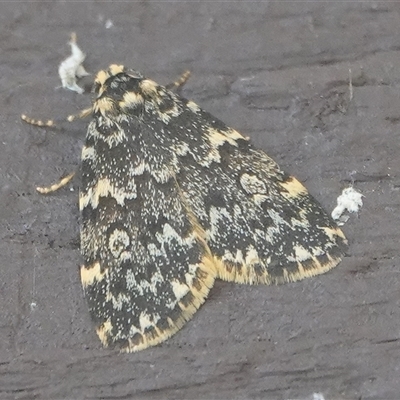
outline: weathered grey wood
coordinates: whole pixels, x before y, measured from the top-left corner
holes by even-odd
[[[399,293],[400,159],[399,140],[400,118],[400,6],[395,2],[279,2],[187,2],[165,3],[143,1],[122,3],[0,3],[0,140],[0,255],[0,399],[195,399],[312,399],[315,392],[329,399],[397,399],[400,392],[400,300]],[[186,69],[192,70],[192,76],[182,93],[252,139],[288,171],[299,177],[328,210],[332,210],[340,191],[352,181],[365,196],[365,204],[359,216],[352,216],[344,228],[350,242],[349,256],[330,273],[297,283],[276,287],[249,287],[218,282],[204,306],[184,329],[161,346],[135,354],[123,355],[102,349],[90,322],[78,276],[79,255],[77,196],[78,183],[51,196],[41,197],[33,187],[53,182],[76,166],[86,126],[82,120],[54,131],[25,126],[18,118],[21,113],[39,117],[65,116],[89,105],[89,97],[54,88],[60,85],[57,70],[59,62],[70,52],[66,43],[71,31],[77,31],[79,45],[87,53],[86,68],[93,73],[113,62],[126,64],[161,82],[169,82]],[[353,100],[349,100],[349,68],[353,79]],[[110,19],[114,25],[106,30],[106,20]]]

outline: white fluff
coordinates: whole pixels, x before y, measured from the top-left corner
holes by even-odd
[[[90,75],[85,69],[82,64],[86,56],[76,44],[76,33],[71,33],[71,39],[69,43],[71,47],[71,55],[63,61],[61,63],[58,70],[62,83],[62,87],[70,90],[75,91],[81,94],[84,92],[84,89],[77,85],[76,79],[85,76]]]
[[[361,193],[357,192],[353,187],[348,187],[343,190],[341,195],[337,199],[337,205],[333,211],[331,215],[334,220],[341,220],[342,224],[347,221],[348,217],[344,219],[340,217],[346,210],[350,213],[358,212],[360,208],[361,208],[363,204],[362,197],[365,197]]]

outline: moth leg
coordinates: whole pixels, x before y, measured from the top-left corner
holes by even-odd
[[[81,111],[77,114],[70,115],[67,117],[67,121],[70,122],[71,122],[77,119],[85,118],[91,115],[91,114],[93,110],[92,106]]]
[[[188,70],[185,71],[185,72],[180,75],[180,76],[175,82],[167,84],[166,87],[166,88],[170,90],[174,89],[176,90],[180,88],[185,85],[191,74],[192,73]]]
[[[71,181],[75,175],[77,171],[74,171],[63,178],[59,181],[49,186],[43,186],[45,187],[40,186],[35,189],[42,194],[47,194],[52,193],[67,185]],[[55,127],[56,125],[54,120],[50,119],[46,121],[34,119],[29,117],[22,113],[21,118],[22,120],[29,124],[42,127]],[[78,114],[68,116],[66,120],[69,122],[71,122],[79,118],[84,118],[90,115],[92,111],[92,107],[80,111]]]
[[[39,193],[44,194],[48,194],[56,191],[65,186],[72,180],[76,173],[76,171],[74,171],[63,178],[59,181],[49,186],[45,187],[37,187],[36,189]]]
[[[35,119],[29,117],[22,113],[21,118],[22,120],[31,125],[42,127],[54,127],[56,126],[56,120],[52,119],[47,120],[47,121]],[[85,109],[76,114],[73,115],[69,115],[65,120],[69,122],[71,122],[77,119],[88,117],[92,112],[92,107]],[[58,122],[66,121],[62,119],[57,121]]]
[[[22,114],[21,117],[21,119],[27,123],[35,126],[44,127],[54,127],[55,125],[55,124],[54,120],[49,120],[45,121],[41,120],[37,120],[29,117],[24,114]]]

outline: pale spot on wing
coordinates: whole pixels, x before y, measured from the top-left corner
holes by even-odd
[[[101,85],[104,85],[105,81],[110,77],[109,73],[106,71],[102,70],[97,73],[97,74],[94,82]]]
[[[186,238],[182,238],[168,223],[164,223],[163,230],[162,234],[158,233],[156,233],[156,237],[159,242],[162,243],[166,243],[171,244],[175,241],[180,245],[190,246],[194,244],[195,239],[195,235],[194,234],[190,235]]]
[[[96,159],[98,156],[96,151],[93,147],[89,147],[85,146],[82,148],[81,159],[82,161],[87,160],[96,160]]]
[[[245,261],[246,266],[251,266],[260,262],[259,255],[258,257],[258,253],[256,250],[253,246],[249,246],[249,247],[246,254]]]
[[[210,143],[213,147],[217,147],[221,146],[226,142],[236,147],[237,147],[237,141],[215,129],[211,128],[209,128],[206,135],[208,136]]]
[[[100,339],[100,340],[104,346],[107,346],[108,342],[108,338],[111,336],[112,326],[112,325],[109,318],[108,320],[101,325],[96,329],[98,335]]]
[[[139,317],[140,330],[144,333],[145,329],[156,325],[156,324],[160,318],[160,316],[159,315],[154,313],[154,314],[149,315],[145,312],[142,312]]]
[[[111,98],[107,97],[103,97],[95,101],[93,108],[94,112],[99,112],[105,117],[106,117],[108,113],[113,113],[115,110],[115,104],[113,100]]]
[[[240,182],[244,190],[249,194],[267,194],[267,189],[265,183],[256,176],[255,175],[251,175],[247,173],[244,173],[240,178]]]
[[[146,95],[153,96],[157,94],[157,87],[158,87],[157,83],[151,80],[147,79],[144,80],[140,82],[140,86],[142,90]]]
[[[143,161],[142,161],[136,166],[135,167],[131,165],[129,169],[129,175],[132,176],[138,176],[142,175],[146,168],[146,163]],[[147,169],[149,169],[148,167]]]
[[[172,289],[177,301],[181,300],[189,291],[189,287],[185,284],[176,280],[172,280],[171,283]]]
[[[285,225],[290,227],[290,225],[278,212],[273,209],[268,210],[268,212],[269,215],[273,221],[275,226],[278,227],[280,226],[278,225]]]
[[[332,241],[335,240],[335,236],[339,236],[341,238],[345,240],[346,239],[343,233],[339,228],[333,227],[323,227],[321,228],[325,233]]]
[[[81,276],[81,282],[84,289],[88,286],[92,285],[95,281],[99,282],[103,280],[105,276],[106,272],[107,271],[101,272],[101,267],[99,262],[95,262],[95,263],[89,266],[81,266],[80,272]]]
[[[308,260],[312,258],[312,254],[305,248],[302,246],[298,245],[293,247],[295,253],[295,257],[297,261],[302,262]]]
[[[132,337],[136,335],[134,334],[140,333],[139,329],[134,325],[131,325],[129,332],[129,337]]]
[[[109,66],[109,69],[111,76],[114,76],[120,73],[124,72],[124,66],[122,65],[113,64]]]
[[[106,296],[106,301],[109,302],[111,301],[114,309],[119,311],[123,309],[123,307],[130,303],[131,299],[130,297],[123,293],[119,293],[115,296],[109,292],[108,292]]]
[[[160,271],[158,270],[152,274],[150,281],[148,281],[144,279],[140,281],[138,286],[140,287],[142,291],[149,291],[155,295],[159,294],[157,289],[159,286],[159,284],[164,282],[164,278]]]
[[[129,186],[122,189],[116,187],[112,184],[108,178],[102,178],[104,179],[99,179],[97,183],[94,187],[90,187],[86,193],[81,192],[79,202],[80,210],[83,210],[89,203],[95,210],[99,203],[100,197],[113,197],[117,202],[119,204],[123,206],[126,199],[134,199],[137,195],[136,190],[136,186],[132,178]]]
[[[224,133],[226,136],[231,138],[235,140],[235,141],[239,139],[245,140],[249,141],[249,138],[245,138],[244,136],[234,129],[230,128],[228,128],[228,129],[224,131]]]
[[[141,297],[143,294],[143,289],[139,284],[136,279],[136,277],[132,269],[128,269],[126,272],[126,285],[128,290],[137,292]]]
[[[224,219],[225,218],[229,220],[231,219],[231,217],[229,213],[226,209],[227,208],[218,208],[214,206],[211,206],[210,209],[209,213],[210,223],[210,229],[206,231],[206,236],[207,240],[213,240],[213,241],[217,239],[219,234],[219,228],[218,230],[219,221]]]
[[[200,107],[194,102],[193,101],[189,101],[187,104],[187,106],[192,112],[196,113],[200,111]]]
[[[213,163],[220,163],[221,159],[221,157],[220,153],[217,148],[213,147],[212,147],[208,153],[202,159],[198,161],[199,164],[204,167],[208,167]]]
[[[142,104],[144,101],[143,97],[139,94],[132,91],[131,91],[124,93],[123,100],[119,102],[119,106],[123,109],[125,109],[134,108],[138,106],[138,104]]]
[[[234,255],[228,250],[227,249],[222,257],[222,261],[228,261],[234,263],[240,264],[244,264],[243,252],[240,250],[236,250],[236,254]]]
[[[279,184],[289,193],[286,193],[282,192],[281,194],[285,197],[297,197],[301,195],[304,195],[308,193],[306,189],[296,178],[292,177],[290,179],[284,182],[279,182]]]
[[[162,121],[166,124],[167,124],[171,121],[170,120],[180,115],[181,111],[175,104],[174,107],[164,112],[158,111],[158,115],[161,121]]]
[[[130,239],[129,236],[126,231],[120,229],[116,229],[110,234],[109,239],[109,247],[111,252],[116,259],[118,259],[123,251],[128,247],[130,243]]]
[[[267,195],[261,194],[255,194],[253,197],[254,202],[257,206],[261,206],[263,202],[267,200],[269,197]]]

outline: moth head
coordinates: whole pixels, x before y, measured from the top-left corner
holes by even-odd
[[[149,79],[145,79],[139,72],[131,69],[126,69],[125,66],[112,64],[107,70],[99,71],[95,78],[93,91],[96,97],[93,108],[95,112],[99,112],[104,116],[115,116],[126,113],[132,115],[142,118],[145,112],[151,112],[151,110],[160,114],[161,119],[170,118],[169,113],[177,113],[177,107],[175,95],[164,87]]]
[[[111,64],[107,70],[102,70],[98,72],[95,78],[93,87],[92,91],[96,96],[98,98],[105,92],[109,89],[113,89],[116,93],[118,90],[116,89],[124,90],[133,89],[135,88],[128,88],[126,84],[129,80],[131,83],[136,80],[139,81],[143,79],[143,76],[138,72],[134,70],[125,68],[123,65]]]
[[[97,73],[92,91],[94,93],[95,97],[93,108],[94,112],[99,112],[104,116],[116,116],[128,106],[130,106],[134,103],[141,104],[143,99],[135,96],[140,90],[140,84],[143,80],[143,76],[135,70],[127,69],[122,65],[111,64],[107,70],[102,70]]]

